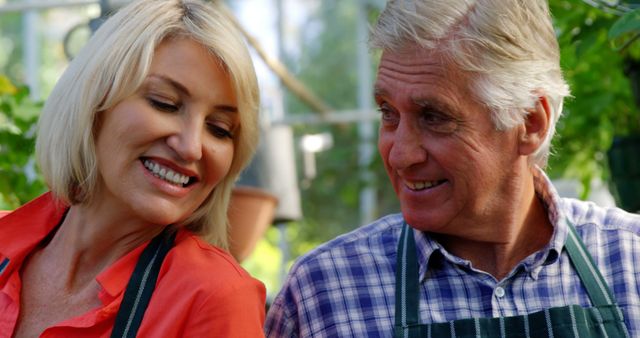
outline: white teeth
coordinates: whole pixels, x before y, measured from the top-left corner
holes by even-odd
[[[428,189],[438,185],[444,182],[445,181],[432,181],[412,182],[408,182],[407,180],[406,184],[410,189],[415,190],[419,190]]]
[[[183,185],[189,182],[189,176],[183,175],[174,171],[171,169],[162,166],[157,163],[150,160],[145,160],[143,164],[155,176],[175,185]]]

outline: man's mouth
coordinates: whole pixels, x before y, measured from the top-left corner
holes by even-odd
[[[156,177],[176,186],[185,187],[195,182],[196,178],[185,175],[177,172],[150,159],[141,159],[144,166],[148,171]]]
[[[419,191],[436,187],[448,181],[446,180],[438,180],[436,181],[415,181],[411,182],[409,181],[405,181],[405,185],[411,190],[415,191]]]

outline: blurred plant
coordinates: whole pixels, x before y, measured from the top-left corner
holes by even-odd
[[[376,154],[370,168],[373,174],[371,181],[365,181],[360,173],[362,169],[358,162],[359,143],[357,123],[341,125],[299,125],[294,127],[294,135],[332,133],[334,146],[330,149],[316,154],[317,176],[309,187],[302,186],[301,196],[304,219],[289,226],[287,232],[292,259],[306,252],[321,243],[360,226],[359,203],[360,191],[374,182],[377,191],[375,213],[379,216],[400,210],[396,198]],[[285,54],[285,61],[299,79],[337,111],[350,110],[358,106],[357,46],[367,41],[356,41],[358,1],[324,0],[311,14],[301,29],[298,42],[299,53]],[[309,107],[288,91],[285,100],[287,114],[292,115],[308,113]],[[371,20],[375,19],[376,8],[368,8]],[[375,74],[374,61],[377,55],[372,55],[372,73]],[[304,167],[299,160],[298,168]]]
[[[585,199],[589,196],[592,179],[608,180],[609,176],[606,154],[612,143],[615,136],[633,134],[640,131],[640,112],[634,104],[630,83],[625,73],[627,55],[612,47],[610,33],[620,16],[627,7],[620,6],[614,7],[595,6],[590,3],[577,1],[551,0],[550,5],[561,49],[561,61],[565,76],[571,87],[573,98],[565,102],[564,116],[558,123],[558,135],[554,141],[555,156],[550,157],[549,169],[551,176],[578,179],[582,184],[581,198]],[[629,49],[628,53],[636,53]]]
[[[34,158],[35,126],[37,121],[40,104],[34,103],[28,100],[28,88],[24,86],[15,86],[6,76],[0,75],[0,209],[15,209],[45,191],[45,186],[41,177],[36,171]]]
[[[625,73],[630,80],[630,84],[635,101],[636,107],[640,107],[640,43],[635,43],[640,37],[640,8],[628,11],[628,12],[615,21],[608,33],[608,37],[612,43],[613,49],[622,55],[625,60]],[[640,118],[638,114],[631,117],[627,122],[626,134],[640,134]]]
[[[609,31],[608,37],[613,43],[615,51],[625,52],[640,36],[640,8],[638,8],[627,12],[616,21],[614,23]],[[636,48],[634,57],[638,56]]]

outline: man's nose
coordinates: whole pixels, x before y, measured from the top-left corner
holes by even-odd
[[[426,162],[427,158],[427,152],[424,146],[424,135],[420,132],[419,127],[413,124],[409,121],[402,121],[398,126],[393,135],[392,144],[389,155],[389,164],[397,170],[401,170],[406,169],[416,164]]]

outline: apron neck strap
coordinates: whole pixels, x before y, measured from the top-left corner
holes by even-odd
[[[419,279],[417,255],[413,230],[404,222],[397,250],[396,270],[395,309],[395,319],[396,325],[400,325],[404,330],[408,330],[408,327],[419,324],[418,312],[419,298]]]
[[[568,233],[565,247],[572,263],[588,293],[593,306],[601,306],[610,305],[615,303],[615,299],[606,281],[597,267],[592,257],[588,252],[584,244],[578,235],[575,228],[572,223],[566,220],[566,224],[568,228]]]
[[[128,283],[118,312],[115,321],[111,336],[113,338],[135,338],[142,321],[145,311],[150,301],[153,292],[155,288],[160,269],[165,257],[174,244],[177,231],[167,226],[160,234],[153,238],[141,254]]]
[[[414,235],[411,227],[404,223],[398,244],[396,264],[395,315],[396,328],[402,330],[401,336],[410,337],[415,328],[419,325],[419,272]],[[567,221],[568,235],[565,246],[570,259],[588,293],[593,306],[600,306],[611,305],[615,303],[615,299],[604,278],[596,266],[591,256],[586,249],[584,244],[579,238],[573,225]]]

